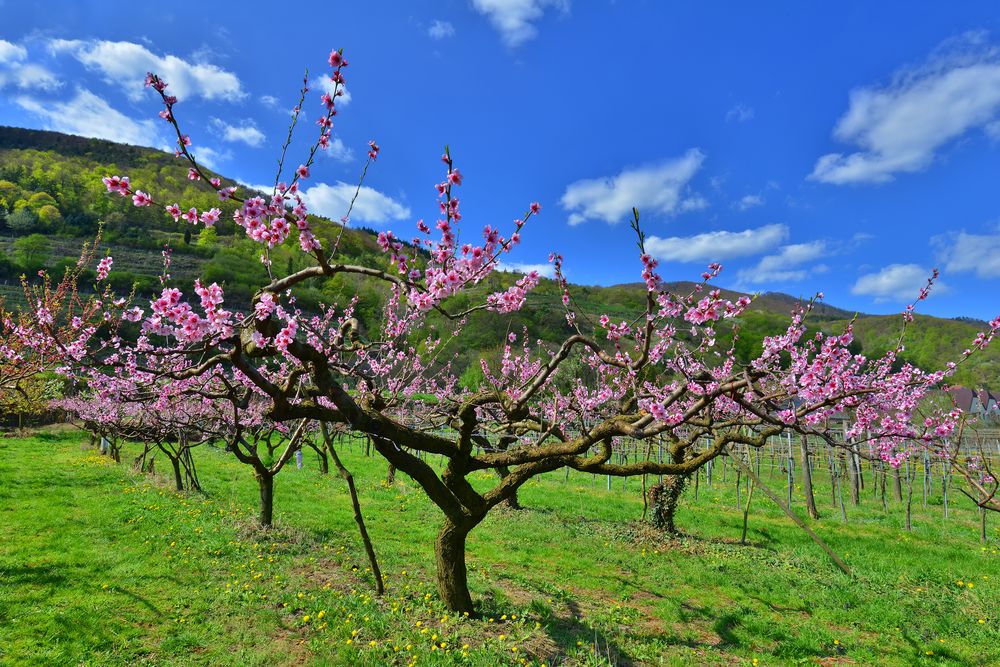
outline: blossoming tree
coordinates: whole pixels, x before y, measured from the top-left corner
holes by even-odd
[[[784,430],[827,439],[826,422],[833,416],[848,416],[850,439],[871,441],[881,458],[897,466],[915,446],[949,454],[946,441],[961,417],[955,410],[917,416],[920,399],[949,376],[955,365],[932,373],[896,361],[903,343],[877,359],[851,353],[852,326],[835,335],[805,333],[811,302],[796,309],[785,332],[765,339],[762,353],[746,365],[716,341],[718,328],[737,325],[751,299],[727,300],[710,284],[722,268],[713,263],[690,294],[672,294],[657,272],[657,261],[646,252],[637,211],[633,221],[639,247],[637,266],[644,282],[645,308],[632,319],[616,322],[606,315],[592,323],[576,309],[559,254],[551,256],[565,311],[566,335],[562,341],[534,341],[525,332],[508,334],[498,364],[481,364],[486,381],[476,390],[462,389],[448,362],[450,351],[461,343],[464,325],[483,310],[509,315],[522,309],[541,278],[533,271],[506,289],[485,294],[480,285],[515,246],[541,206],[532,203],[506,230],[487,224],[475,241],[458,242],[463,215],[457,193],[464,180],[449,151],[445,151],[434,226],[419,222],[409,243],[389,231],[377,236],[390,268],[353,264],[340,259],[338,233],[323,239],[314,231],[300,187],[311,174],[315,154],[328,145],[348,62],[335,50],[330,56],[332,93],[323,94],[318,136],[304,161],[284,180],[281,166],[270,197],[250,196],[206,178],[175,115],[177,101],[157,75],[146,79],[165,105],[160,115],[177,133],[179,157],[188,161],[191,177],[241,205],[233,219],[259,247],[270,279],[258,289],[248,313],[225,309],[223,286],[195,281],[192,295],[169,286],[145,308],[104,299],[101,312],[106,336],[91,335],[67,354],[72,375],[85,383],[117,378],[127,400],[155,404],[163,395],[189,392],[238,406],[251,394],[267,420],[290,424],[313,421],[369,437],[382,457],[417,483],[443,514],[435,548],[439,596],[451,610],[473,612],[465,561],[466,537],[496,506],[514,498],[519,488],[535,476],[563,468],[615,476],[688,475],[737,444],[756,448]],[[343,274],[384,284],[389,294],[380,321],[359,322],[352,303],[328,303],[311,314],[296,306],[295,293],[304,286]],[[104,180],[111,194],[132,198],[135,206],[162,206],[176,221],[210,226],[218,220],[218,209],[201,212],[158,200],[125,177],[110,176]],[[269,251],[293,237],[310,261],[308,267],[283,275],[271,265]],[[616,460],[618,448],[636,442],[667,448],[668,456]],[[470,474],[494,470],[497,481],[485,491],[470,484]],[[988,345],[1000,327],[1000,317],[970,345],[970,352]],[[379,146],[371,141],[365,170],[379,155]],[[121,333],[125,321],[139,327],[135,337]],[[427,454],[444,459],[440,473],[427,460]],[[583,367],[594,380],[586,383],[572,371]],[[430,314],[448,327],[428,327]],[[969,473],[982,484],[996,483]]]

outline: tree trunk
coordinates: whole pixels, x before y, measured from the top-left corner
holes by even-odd
[[[259,522],[262,527],[271,527],[273,516],[273,476],[265,473],[256,472],[255,476],[258,482],[259,487],[260,505]]]
[[[177,491],[184,491],[183,479],[181,471],[181,466],[179,458],[167,455],[170,461],[173,469],[174,474],[175,486]]]
[[[906,501],[905,524],[905,530],[910,531],[912,530],[912,507],[913,485],[916,474],[915,465],[912,471],[907,470],[907,492]]]
[[[740,542],[741,545],[745,545],[748,527],[748,517],[753,494],[756,487],[757,486],[752,480],[748,491],[747,500],[743,512],[743,521],[742,532]]]
[[[806,436],[802,435],[800,441],[802,460],[801,464],[802,468],[803,490],[805,497],[808,515],[813,519],[818,519],[819,515],[814,496],[812,480],[812,474],[810,466],[810,453]]]
[[[391,487],[395,482],[396,466],[390,463],[387,468],[386,485]]]
[[[856,463],[855,456],[852,445],[846,456],[846,464],[848,468],[848,477],[850,485],[850,491],[851,501],[853,505],[858,506],[860,502],[860,485],[859,472]]]
[[[649,497],[651,509],[651,520],[654,526],[670,535],[677,535],[678,533],[675,522],[676,513],[682,493],[689,479],[687,475],[668,476],[664,481],[651,486],[649,493]]]
[[[901,503],[903,499],[901,477],[899,467],[893,467],[893,484],[895,500]]]
[[[467,571],[465,559],[466,539],[473,525],[457,524],[449,519],[445,523],[438,535],[435,545],[438,591],[444,605],[451,611],[473,613],[473,607],[467,579]]]

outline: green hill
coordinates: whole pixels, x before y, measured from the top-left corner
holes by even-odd
[[[199,276],[225,285],[228,303],[244,308],[267,274],[259,261],[260,247],[247,239],[231,219],[234,203],[221,203],[204,185],[188,180],[186,163],[162,151],[50,132],[0,126],[0,294],[13,304],[20,298],[19,275],[34,275],[42,267],[55,271],[75,260],[82,242],[93,237],[103,222],[105,247],[115,256],[115,288],[128,291],[134,284],[143,297],[158,291],[164,244],[173,248],[172,278],[181,286]],[[475,380],[480,355],[497,353],[508,331],[527,327],[532,337],[557,341],[567,332],[556,283],[544,280],[523,312],[513,316],[488,313],[473,318],[464,330],[464,344],[454,360],[458,372],[469,368],[469,381]],[[930,370],[958,357],[984,323],[918,316],[907,333],[905,358]],[[213,233],[173,221],[156,208],[134,208],[129,199],[108,196],[100,178],[110,174],[129,175],[134,183],[163,199],[202,209],[218,206],[224,212]],[[741,319],[737,355],[744,361],[759,351],[762,337],[783,331],[796,298],[781,293],[761,294]],[[357,311],[363,324],[377,321],[385,294],[377,287],[355,277],[338,276],[304,290],[299,296],[299,306],[312,311],[322,301],[348,302],[355,294],[360,298]],[[602,313],[629,320],[643,309],[645,296],[641,284],[605,286],[574,286],[572,292],[583,317],[595,318]],[[856,325],[858,351],[868,354],[884,352],[898,337],[900,316],[860,316]],[[387,265],[370,229],[347,229],[340,247],[345,260],[375,266]],[[962,365],[954,381],[974,386],[997,386],[1000,375],[1000,348],[996,347]],[[829,331],[841,330],[854,313],[821,303],[810,317],[814,327]],[[482,293],[506,287],[518,277],[513,274],[497,273],[471,293],[456,297],[455,310]],[[272,253],[277,272],[293,271],[305,261],[297,247],[291,244]],[[341,232],[340,224],[315,216],[310,222],[327,248]],[[686,294],[694,283],[674,283],[672,290]],[[730,299],[740,295],[739,291],[723,290]],[[219,175],[226,186],[236,183]]]

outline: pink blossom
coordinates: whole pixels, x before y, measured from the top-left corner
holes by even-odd
[[[96,273],[98,282],[107,279],[113,263],[113,258],[109,255],[99,261]]]

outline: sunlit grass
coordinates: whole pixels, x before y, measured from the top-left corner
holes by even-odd
[[[282,471],[275,483],[275,530],[254,530],[256,487],[248,470],[217,450],[204,447],[195,452],[206,496],[178,494],[80,447],[83,437],[45,435],[0,443],[0,664],[333,664],[337,665],[662,664],[993,664],[1000,662],[999,517],[992,520],[987,545],[978,543],[978,519],[970,503],[954,497],[947,522],[935,497],[925,510],[917,497],[913,532],[905,533],[901,509],[890,499],[887,513],[868,491],[861,508],[848,507],[848,524],[830,504],[829,488],[816,488],[822,518],[811,525],[855,570],[850,579],[762,496],[754,496],[747,547],[738,545],[742,516],[736,505],[732,474],[724,485],[718,468],[711,488],[701,479],[697,502],[689,488],[678,520],[686,538],[666,542],[638,521],[642,510],[639,480],[614,480],[611,492],[602,478],[558,472],[528,483],[520,497],[527,510],[494,512],[469,540],[470,579],[483,618],[471,619],[442,610],[433,583],[433,539],[442,517],[403,474],[392,487],[384,485],[385,462],[357,448],[342,453],[358,482],[366,518],[386,577],[387,595],[376,599],[342,479],[320,475],[308,454],[305,469]]]

